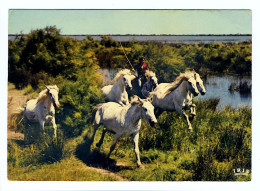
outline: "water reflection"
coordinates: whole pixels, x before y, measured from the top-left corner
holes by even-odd
[[[237,108],[241,106],[250,106],[251,108],[252,100],[252,96],[251,92],[248,93],[244,92],[242,93],[238,91],[231,91],[229,90],[231,83],[234,83],[239,84],[239,83],[242,79],[241,77],[226,75],[222,75],[224,76],[211,76],[204,80],[204,85],[207,91],[206,95],[202,96],[200,95],[194,99],[200,99],[204,100],[205,99],[216,98],[220,98],[220,101],[218,105],[218,109],[220,110],[226,106],[226,105],[230,105],[234,108]],[[251,80],[250,77],[243,77],[243,80],[248,80],[251,84]]]

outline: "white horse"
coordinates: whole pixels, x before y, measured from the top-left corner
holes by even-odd
[[[154,107],[149,100],[143,100],[136,96],[131,100],[131,103],[123,107],[117,103],[113,102],[110,102],[97,105],[94,109],[95,114],[94,125],[94,132],[90,142],[92,145],[96,131],[101,124],[105,126],[100,140],[97,146],[99,147],[102,145],[105,134],[107,130],[115,133],[113,142],[109,152],[108,157],[109,157],[111,153],[115,148],[117,141],[121,137],[131,136],[133,140],[134,144],[136,158],[138,167],[143,169],[143,165],[141,163],[139,153],[139,148],[138,144],[139,138],[139,131],[141,127],[141,117],[149,121],[151,125],[157,124],[157,120],[154,114]]]
[[[183,109],[190,109],[190,107],[192,103],[192,95],[196,96],[200,93],[199,92],[197,88],[196,81],[192,72],[186,72],[181,74],[180,74],[175,81],[176,82],[170,83],[163,83],[159,84],[157,88],[152,92],[150,94],[150,98],[152,98],[152,103],[155,107],[162,111],[176,111],[185,118],[188,124],[188,127],[189,131],[192,131],[192,127],[188,116],[184,111]]]
[[[46,86],[46,89],[40,92],[38,98],[36,99],[29,100],[26,104],[24,112],[24,116],[31,122],[35,122],[39,123],[44,133],[44,127],[45,123],[51,122],[53,126],[54,132],[54,137],[56,137],[57,133],[57,126],[55,120],[55,108],[53,107],[59,107],[60,105],[58,98],[58,94],[59,90],[57,86],[56,85],[52,86]]]
[[[148,71],[145,75],[147,79],[147,80],[144,84],[141,90],[142,93],[144,97],[147,97],[145,98],[149,97],[150,92],[152,92],[158,85],[158,80],[154,72],[147,70]]]
[[[194,76],[194,78],[196,81],[196,83],[198,90],[201,94],[201,95],[205,95],[206,94],[206,90],[203,83],[202,78],[201,80],[200,75],[193,70],[192,72]],[[196,114],[196,105],[190,102],[191,103],[187,103],[186,105],[190,105],[190,109],[192,117],[193,118]],[[192,100],[194,95],[190,92],[189,93],[189,97],[190,97],[189,101]]]
[[[108,101],[111,101],[116,102],[122,105],[126,105],[129,104],[128,93],[127,95],[126,88],[128,88],[132,89],[132,84],[131,82],[135,77],[131,72],[129,69],[125,69],[118,72],[115,77],[114,80],[115,83],[112,85],[108,85],[103,87],[101,90],[105,95],[107,97]]]
[[[197,87],[199,91],[201,94],[201,95],[205,95],[206,94],[206,90],[204,86],[204,84],[201,78],[200,79],[200,75],[194,71],[194,77],[196,81]]]

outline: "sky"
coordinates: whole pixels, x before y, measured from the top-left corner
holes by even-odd
[[[42,10],[25,9],[27,10],[9,9],[8,30],[8,34],[17,34],[21,33],[26,34],[33,30],[55,25],[59,29],[61,29],[61,33],[69,35],[78,34],[76,35],[85,34],[174,34],[178,35],[183,34],[252,34],[252,12],[249,10],[114,10],[60,10],[56,9]]]

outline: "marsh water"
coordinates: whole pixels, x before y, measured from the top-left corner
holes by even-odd
[[[252,39],[252,35],[107,35],[109,36],[114,40],[124,42],[134,40],[138,42],[147,41],[151,41],[165,43],[182,43],[186,44],[201,43],[225,42],[241,42],[248,41]],[[69,36],[79,40],[83,40],[86,39],[86,35],[71,35]],[[102,39],[100,35],[92,35],[93,39],[96,40],[100,40]]]
[[[236,109],[242,106],[247,106],[251,107],[252,103],[252,96],[251,92],[243,93],[242,93],[238,91],[230,91],[229,89],[229,85],[230,87],[231,83],[239,84],[240,81],[247,81],[250,85],[252,82],[250,77],[244,77],[228,75],[221,75],[217,76],[211,76],[206,79],[202,80],[204,81],[204,85],[207,91],[207,93],[203,96],[200,95],[194,99],[201,99],[203,100],[213,98],[219,98],[220,100],[219,104],[218,105],[218,110],[224,109],[223,108],[227,105],[229,105]]]
[[[140,42],[147,41],[151,41],[165,43],[182,43],[186,44],[201,43],[212,43],[217,42],[222,43],[220,42],[227,43],[234,43],[250,41],[253,37],[250,35],[106,35],[109,36],[114,40],[124,42],[134,40]],[[87,35],[63,35],[80,40],[85,40],[87,39]],[[92,36],[94,40],[101,40],[103,36],[99,35],[89,35]],[[14,40],[17,38],[16,35],[9,34],[8,37],[9,40]]]

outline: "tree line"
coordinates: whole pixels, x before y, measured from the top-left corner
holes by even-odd
[[[165,44],[158,42],[138,42],[134,40],[127,42],[122,42],[123,48],[119,43],[108,36],[102,36],[101,41],[95,40],[90,36],[81,41],[68,37],[61,36],[61,31],[54,26],[48,26],[48,27],[31,31],[28,35],[19,34],[14,41],[9,40],[9,57],[8,68],[9,76],[8,80],[16,85],[17,88],[23,88],[30,84],[34,88],[38,87],[42,79],[51,78],[61,77],[70,80],[75,80],[82,69],[95,66],[101,68],[108,68],[112,69],[125,68],[131,68],[124,54],[123,49],[126,53],[128,58],[133,65],[137,65],[139,57],[145,56],[149,66],[157,75],[160,82],[168,82],[174,80],[177,75],[188,68],[193,68],[202,75],[206,75],[213,72],[222,73],[232,73],[246,75],[251,75],[252,50],[252,46],[251,42],[239,43],[222,43],[200,44]]]

